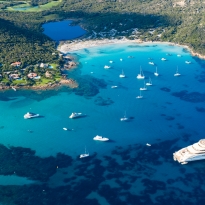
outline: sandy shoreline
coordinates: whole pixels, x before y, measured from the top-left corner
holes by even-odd
[[[78,40],[69,42],[65,42],[64,44],[58,46],[57,50],[64,54],[75,51],[88,48],[95,47],[103,45],[116,44],[124,43],[143,44],[168,44],[173,45],[180,46],[186,49],[190,52],[192,56],[195,56],[202,59],[205,59],[205,55],[200,54],[195,52],[186,45],[182,45],[170,42],[152,41],[154,42],[148,41],[149,42],[144,42],[139,39],[133,40],[129,40],[125,38],[121,39],[115,39],[109,40],[111,39],[95,40]]]

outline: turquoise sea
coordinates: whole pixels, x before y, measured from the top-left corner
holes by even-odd
[[[121,204],[125,205],[132,204],[158,204],[199,204],[205,201],[204,193],[205,189],[204,177],[205,161],[192,162],[185,165],[181,165],[173,160],[173,152],[204,138],[205,106],[205,61],[192,56],[182,47],[165,44],[150,43],[138,44],[127,43],[108,45],[81,50],[71,53],[79,62],[79,68],[67,72],[68,76],[75,77],[80,85],[79,90],[72,90],[65,87],[57,90],[49,91],[6,91],[0,94],[0,143],[6,146],[25,147],[36,151],[37,156],[42,157],[55,156],[60,152],[72,157],[72,164],[66,168],[59,168],[56,173],[45,183],[48,191],[46,198],[50,196],[55,192],[55,204],[97,204],[106,205]],[[10,185],[39,184],[34,180],[16,176],[10,180],[8,176],[1,176],[1,185]],[[142,91],[143,99],[136,98],[140,93],[139,88],[144,86],[144,80],[138,80],[136,76],[142,67],[146,82],[151,78],[153,85],[148,87],[148,91]],[[23,116],[27,111],[41,114],[42,117],[29,120],[25,120]],[[77,119],[69,119],[69,115],[73,112],[82,112],[87,116]],[[110,138],[110,142],[101,142],[92,140],[97,135]],[[84,153],[85,146],[91,157],[79,160],[79,155]],[[129,121],[125,122],[120,121],[126,112]],[[123,69],[126,78],[118,78]],[[177,67],[181,76],[174,77]],[[104,69],[104,65],[110,65],[111,69]],[[159,77],[154,75],[157,66]],[[155,62],[154,66],[149,64],[150,61]],[[186,64],[185,61],[191,61],[191,64]],[[146,147],[146,142],[152,145]],[[114,84],[118,88],[111,88]],[[166,62],[160,59],[167,58]],[[60,198],[60,192],[64,196]],[[65,126],[68,130],[64,131]]]

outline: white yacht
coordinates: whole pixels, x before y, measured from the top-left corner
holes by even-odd
[[[159,73],[157,72],[157,68],[156,66],[156,71],[154,73],[155,76],[159,76]]]
[[[178,66],[176,72],[174,75],[176,77],[181,75],[178,71]]]
[[[123,118],[120,118],[121,121],[128,121],[130,119],[126,117],[126,111]]]
[[[150,65],[154,65],[154,62],[149,62]]]
[[[147,88],[144,80],[144,87],[142,87],[139,89],[143,91],[147,90]]]
[[[137,76],[137,79],[144,79],[145,77],[141,68],[140,66],[140,72]]]
[[[146,83],[147,86],[152,86],[152,82],[150,76],[149,78],[149,82]]]
[[[151,146],[151,144],[147,143],[146,144],[147,146]]]
[[[120,61],[123,61],[122,57],[121,59],[120,57]]]
[[[200,142],[194,143],[194,144],[187,147],[183,148],[178,151],[174,153],[173,152],[173,157],[175,161],[177,161],[182,164],[186,164],[184,163],[191,161],[201,160],[205,159],[205,139],[202,139],[198,141]]]
[[[80,117],[85,116],[81,113],[79,113],[73,112],[69,117],[70,119],[71,117],[71,119]]]
[[[104,68],[107,69],[111,68],[111,66],[105,65]]]
[[[117,88],[119,86],[111,86],[111,88]]]
[[[67,128],[63,128],[63,130],[67,131]]]
[[[39,114],[31,113],[32,112],[28,112],[24,115],[24,119],[28,119],[32,118],[39,117]]]
[[[144,97],[141,95],[141,89],[140,91],[140,95],[135,98],[140,99]]]
[[[101,137],[103,136],[96,135],[93,139],[93,140],[102,141],[108,141],[109,139],[110,138]]]
[[[89,157],[89,153],[86,153],[86,146],[85,148],[85,153],[84,154],[80,154],[80,158],[82,158]]]
[[[166,58],[161,58],[162,61],[166,61]]]
[[[191,64],[191,61],[185,61],[186,64]]]
[[[118,76],[121,78],[125,78],[125,75],[122,69],[122,73]]]
[[[109,63],[113,63],[112,59],[111,61],[110,59]]]
[[[181,57],[180,53],[179,55],[178,53],[177,57]]]

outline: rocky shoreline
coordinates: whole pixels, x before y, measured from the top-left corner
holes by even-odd
[[[51,83],[43,85],[35,86],[37,85],[31,86],[7,86],[1,85],[0,87],[0,91],[10,90],[13,89],[14,91],[21,90],[29,90],[27,89],[34,90],[48,90],[63,86],[68,86],[70,88],[76,88],[78,87],[78,83],[75,80],[71,79],[61,79],[59,82]]]

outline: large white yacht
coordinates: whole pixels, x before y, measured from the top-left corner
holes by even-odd
[[[201,160],[205,159],[205,139],[201,139],[198,143],[194,143],[194,144],[187,147],[183,148],[178,151],[174,153],[173,152],[173,157],[175,161],[177,161],[182,164],[185,164],[185,162],[200,160]]]
[[[32,118],[39,117],[39,114],[31,113],[32,112],[28,112],[24,115],[24,119],[28,119]]]
[[[71,117],[71,119],[80,117],[85,116],[81,113],[79,113],[73,112],[69,117],[70,119]]]
[[[108,141],[109,139],[110,138],[101,137],[103,136],[96,135],[93,139],[93,140],[104,141]]]

